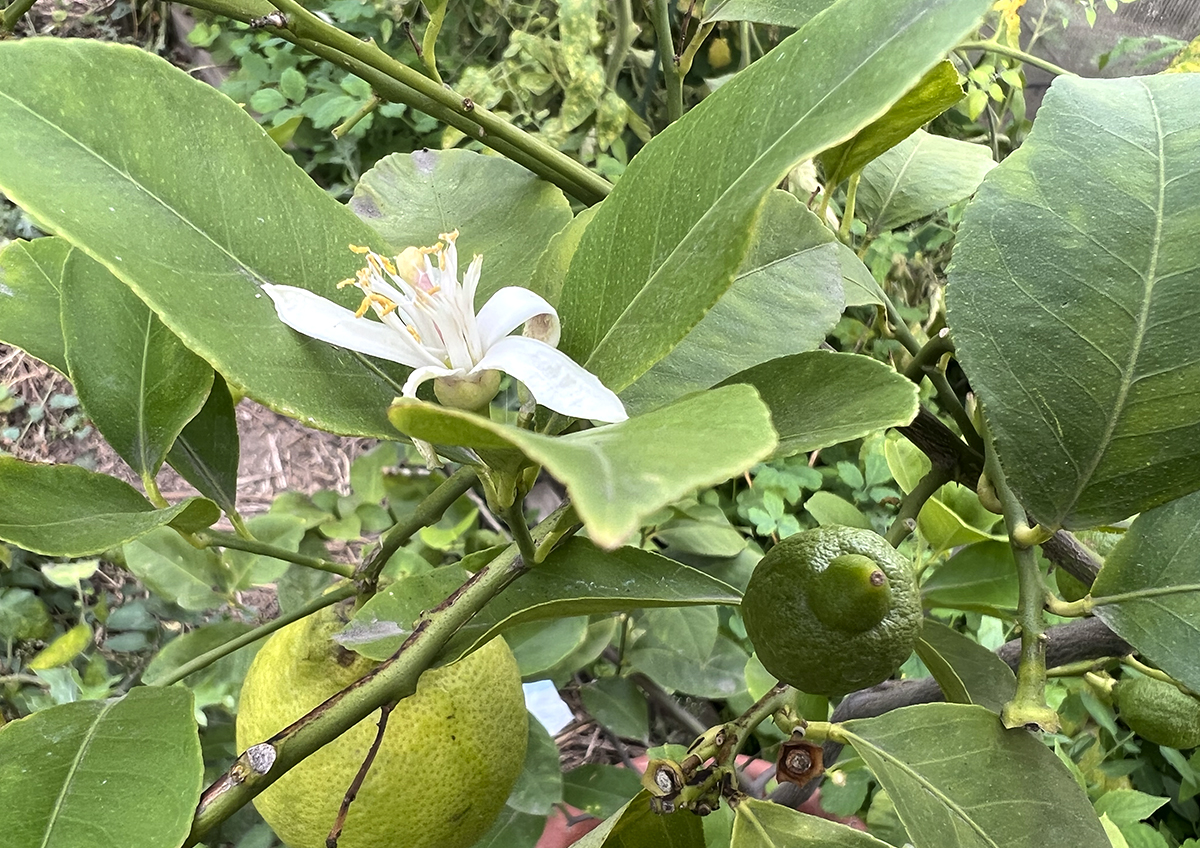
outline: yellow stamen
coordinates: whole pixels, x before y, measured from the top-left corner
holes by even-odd
[[[421,342],[421,338],[418,332],[417,332],[412,326],[405,327],[419,345]]]
[[[373,305],[377,307],[381,310],[380,315],[384,316],[396,310],[398,307],[395,303],[385,296],[373,293],[367,293],[355,314],[359,318],[363,317],[368,310]]]
[[[369,247],[350,244],[349,249],[356,253],[361,254],[367,254],[371,253],[371,249]]]

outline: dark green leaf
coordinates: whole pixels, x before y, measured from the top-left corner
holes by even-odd
[[[879,119],[862,129],[851,139],[821,154],[827,191],[831,191],[844,180],[901,142],[925,124],[958,102],[964,96],[958,73],[950,61],[942,61],[932,68]]]
[[[1118,603],[1099,605],[1094,611],[1106,624],[1152,662],[1193,690],[1200,689],[1200,657],[1194,649],[1200,636],[1200,564],[1200,493],[1194,493],[1141,515],[1108,556],[1092,588],[1092,596],[1099,597],[1191,586],[1192,590],[1171,594],[1134,598]]]
[[[858,438],[881,429],[909,424],[917,413],[918,399],[915,385],[890,367],[864,356],[823,351],[811,351],[765,363],[731,377],[726,383],[747,383],[754,386],[771,411],[772,420],[780,437],[774,456],[785,456],[809,451]]]
[[[504,637],[509,643],[517,660],[522,677],[527,680],[540,678],[548,669],[552,668],[576,650],[587,638],[588,622],[586,616],[572,616],[545,622],[532,622],[507,628]]]
[[[317,186],[241,107],[202,82],[137,47],[93,41],[50,38],[10,40],[0,46],[0,149],[38,151],[38,156],[0,157],[0,187],[8,197],[104,266],[132,289],[190,349],[212,364],[231,383],[275,409],[319,427],[353,435],[393,436],[384,414],[406,371],[299,336],[282,324],[259,286],[267,282],[303,286],[352,308],[359,302],[352,292],[337,292],[335,283],[353,275],[360,261],[347,244],[384,245],[371,229]]]
[[[651,810],[648,793],[642,790],[602,824],[575,843],[576,848],[697,848],[704,845],[702,821],[700,817],[685,811],[679,814],[659,815]]]
[[[80,701],[46,709],[0,728],[0,805],[5,811],[5,844],[13,848],[129,848],[176,848],[188,834],[203,775],[203,762],[189,694],[185,689],[142,687],[111,701]]]
[[[835,0],[720,0],[713,4],[711,9],[705,8],[704,22],[717,21],[747,21],[791,27],[800,27],[817,14],[834,4]]]
[[[349,207],[398,250],[411,246],[435,245],[442,232],[461,231],[457,245],[464,266],[472,255],[481,254],[485,258],[476,301],[477,309],[501,286],[528,286],[539,258],[554,235],[571,221],[570,205],[558,188],[535,177],[529,170],[506,159],[463,150],[425,151],[393,154],[380,160],[360,179]]]
[[[645,741],[649,734],[647,701],[641,690],[625,677],[606,677],[592,681],[578,690],[585,709],[601,724],[618,736]]]
[[[935,213],[970,196],[995,164],[989,149],[983,146],[931,134],[918,130],[869,164],[863,169],[857,192],[856,214],[867,223],[868,233],[877,234],[898,228]]]
[[[968,848],[1027,848],[1032,845],[1104,845],[1104,833],[1085,793],[1041,740],[1023,729],[1005,729],[996,715],[981,707],[955,704],[926,704],[894,710],[880,717],[848,721],[843,726],[848,740],[890,796],[914,844]]]
[[[529,734],[524,765],[506,803],[509,808],[520,812],[544,817],[552,811],[555,805],[563,800],[563,781],[559,763],[559,751],[554,741],[541,724],[530,714],[528,718]]]
[[[212,386],[213,369],[188,349],[133,292],[104,267],[80,251],[73,251],[66,263],[62,279],[62,327],[71,379],[90,418],[115,451],[142,477],[154,477],[184,425],[199,412]]]
[[[966,610],[1007,618],[1015,617],[1019,591],[1016,568],[1008,542],[984,541],[965,547],[935,570],[922,586],[922,597],[924,606]]]
[[[977,704],[997,714],[1014,695],[1016,682],[1014,673],[996,654],[964,635],[941,623],[927,619],[924,623],[916,651],[941,687],[948,702]]]
[[[788,192],[771,190],[756,223],[751,245],[729,288],[694,328],[661,360],[620,394],[630,413],[659,406],[689,392],[708,388],[737,373],[765,362],[816,348],[836,323],[845,307],[835,237],[814,214]]]
[[[562,350],[594,372],[610,389],[620,392],[666,355],[698,323],[730,285],[748,247],[755,220],[767,194],[795,164],[840,141],[876,118],[979,21],[990,4],[982,0],[842,0],[771,51],[771,61],[752,64],[657,136],[637,155],[585,230],[570,267],[559,306],[563,324]]]
[[[527,814],[506,806],[486,834],[477,841],[472,848],[534,848],[545,829],[546,817]]]
[[[7,344],[20,348],[64,374],[68,372],[60,318],[61,276],[72,246],[64,240],[56,238],[42,238],[32,241],[16,240],[0,251],[0,340]]]
[[[887,848],[887,844],[866,833],[815,816],[804,814],[785,806],[752,798],[746,798],[737,807],[730,848]]]
[[[537,434],[468,413],[410,399],[397,399],[389,414],[396,427],[411,437],[444,444],[489,448],[517,448],[565,484],[592,541],[605,548],[616,547],[635,531],[645,517],[703,486],[712,485],[744,471],[771,452],[776,440],[766,408],[750,386],[731,386],[689,396],[652,412],[622,422],[560,437]]]
[[[240,444],[232,397],[222,375],[214,373],[212,388],[201,410],[183,429],[167,455],[167,462],[202,494],[215,502],[228,514],[235,510]]]
[[[221,516],[218,507],[210,501],[192,497],[166,509],[157,509],[134,489],[118,479],[70,465],[43,465],[25,462],[9,457],[0,457],[0,502],[5,505],[0,521],[0,538],[30,551],[52,556],[84,556],[103,552],[167,524],[187,533],[211,525]]]
[[[152,686],[158,685],[178,668],[210,650],[214,649],[252,630],[254,626],[245,622],[226,620],[208,624],[184,634],[172,640],[157,654],[143,673],[142,683]],[[219,660],[211,666],[184,679],[189,686],[196,683],[196,675],[207,675],[223,666],[240,667],[243,672],[248,669],[249,663],[261,645],[261,641],[246,646]]]
[[[959,357],[980,400],[1009,482],[1033,517],[1048,527],[1087,527],[1119,520],[1200,489],[1200,338],[1189,319],[1200,279],[1200,242],[1194,236],[1200,212],[1200,76],[1179,74],[1105,80],[1059,77],[1054,82],[1027,141],[986,177],[961,226],[947,293],[948,322],[953,329]]]
[[[585,539],[572,539],[555,550],[541,563],[486,606],[470,623],[463,627],[443,655],[452,660],[481,645],[506,628],[517,624],[575,615],[598,614],[644,608],[738,603],[741,595],[731,587],[699,571],[650,552],[627,546],[611,552],[601,551]],[[364,605],[338,641],[373,659],[386,659],[395,651],[422,610],[436,604],[463,582],[467,573],[460,568],[445,567],[396,582]],[[368,629],[390,621],[400,626],[384,633],[373,633]]]
[[[565,802],[600,818],[607,818],[618,810],[642,788],[637,773],[622,767],[593,763],[577,767],[563,776],[563,796]]]

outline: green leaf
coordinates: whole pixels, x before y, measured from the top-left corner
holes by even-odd
[[[563,783],[559,760],[559,751],[554,741],[542,725],[530,714],[528,718],[529,733],[524,765],[506,803],[509,808],[526,814],[546,816],[563,800]]]
[[[1131,824],[1147,819],[1156,811],[1169,802],[1169,798],[1150,795],[1133,789],[1110,789],[1095,801],[1095,812],[1100,815],[1107,815],[1110,820],[1119,825]]]
[[[1008,541],[986,541],[968,545],[935,569],[921,586],[923,606],[965,610],[1011,619],[1015,618],[1019,590],[1016,566]]]
[[[209,526],[220,517],[220,511],[213,502],[200,498],[189,498],[166,509],[157,509],[131,487],[118,479],[70,465],[43,465],[25,462],[9,457],[0,457],[0,503],[6,504],[0,519],[0,538],[33,552],[51,556],[84,556],[101,553],[167,524],[187,533]]]
[[[842,275],[843,288],[845,293],[846,306],[877,305],[884,306],[884,294],[869,270],[850,247],[839,242],[837,246]]]
[[[931,120],[958,102],[964,96],[958,72],[950,61],[944,60],[933,67],[880,118],[858,132],[853,138],[823,153],[820,158],[823,166],[827,191],[831,191],[847,178],[901,142]]]
[[[271,557],[233,549],[226,549],[221,556],[229,572],[228,588],[240,590],[253,585],[271,584],[283,576],[289,566],[288,562]],[[304,519],[298,516],[285,514],[261,514],[247,521],[247,527],[256,540],[292,552],[298,552],[306,529]]]
[[[187,610],[202,611],[222,605],[226,600],[213,588],[223,582],[224,575],[221,570],[219,557],[211,550],[201,550],[194,547],[174,531],[164,528],[157,528],[124,545],[125,564],[131,572],[155,594]]]
[[[840,141],[876,118],[979,21],[990,4],[983,0],[841,0],[773,50],[771,62],[750,65],[642,148],[585,230],[570,267],[559,306],[563,326],[562,349],[617,393],[623,390],[669,352],[728,289],[748,247],[754,223],[767,194],[795,164]]]
[[[398,250],[411,246],[434,245],[443,233],[459,230],[461,234],[457,244],[464,268],[471,255],[483,255],[484,261],[476,301],[477,309],[502,286],[527,286],[539,258],[553,237],[571,221],[570,205],[560,190],[510,160],[463,150],[423,150],[412,153],[396,153],[379,160],[359,181],[349,207]]]
[[[868,233],[877,234],[896,229],[933,214],[970,196],[996,164],[986,147],[918,130],[863,168],[857,192],[856,215],[867,223]]]
[[[565,774],[563,780],[563,798],[566,803],[599,818],[607,818],[618,810],[641,789],[640,781],[636,773],[626,768],[596,763],[589,763],[578,767]]]
[[[719,21],[747,21],[791,27],[800,27],[817,14],[834,4],[835,0],[720,0],[705,10],[704,23]]]
[[[619,736],[643,741],[649,738],[649,720],[648,707],[645,696],[629,679],[621,677],[605,677],[593,681],[579,688],[579,694],[585,708],[599,723]]]
[[[0,639],[7,641],[17,641],[29,639],[45,639],[53,633],[53,624],[45,605],[33,592],[20,588],[7,587],[0,589]]]
[[[1016,680],[1013,671],[996,654],[968,637],[937,621],[926,619],[916,649],[917,653],[940,685],[947,701],[968,704],[977,704],[997,714],[1015,693]]]
[[[810,513],[820,526],[839,525],[871,529],[870,521],[856,506],[839,496],[827,491],[817,491],[804,504],[804,509]]]
[[[41,568],[43,576],[56,586],[69,589],[76,589],[82,581],[89,580],[98,569],[101,562],[97,559],[84,559],[55,564],[44,564]]]
[[[981,403],[1009,482],[1033,517],[1047,527],[1087,527],[1119,520],[1200,489],[1200,337],[1186,318],[1200,282],[1200,240],[1194,238],[1200,213],[1200,76],[1182,74],[1106,80],[1060,77],[1054,81],[1027,142],[986,177],[960,228],[947,296],[948,321],[954,333],[959,358]]]
[[[526,814],[505,805],[489,830],[471,848],[534,848],[546,825],[546,817]]]
[[[33,670],[42,670],[60,667],[69,663],[77,657],[92,643],[92,630],[88,624],[80,622],[55,639],[29,661],[28,667]]]
[[[559,301],[564,280],[568,272],[570,264],[585,229],[599,207],[593,206],[583,210],[576,216],[558,233],[553,237],[538,261],[533,276],[526,287],[540,294],[553,305]]]
[[[284,326],[258,286],[267,282],[303,286],[354,309],[360,298],[334,288],[337,281],[353,276],[360,263],[347,244],[384,246],[371,229],[317,186],[238,105],[197,79],[137,47],[86,40],[29,38],[0,43],[0,150],[38,150],[38,156],[0,158],[0,190],[131,287],[184,344],[222,373],[229,382],[274,409],[318,427],[346,434],[395,437],[385,418],[386,407],[401,385],[406,368],[377,363],[301,336]]]
[[[701,817],[684,811],[680,814],[660,815],[652,811],[649,801],[650,795],[644,790],[636,795],[598,827],[585,835],[575,843],[575,848],[696,848],[705,844]]]
[[[782,805],[747,797],[739,803],[736,809],[730,848],[887,848],[887,844],[864,832],[815,816],[805,814]]]
[[[586,640],[588,633],[588,622],[586,616],[576,616],[556,619],[548,622],[535,622],[509,627],[504,634],[516,658],[523,679],[530,680],[541,678],[546,671],[554,667],[578,648]]]
[[[33,241],[16,240],[0,251],[0,340],[7,344],[20,348],[64,374],[68,371],[60,317],[60,294],[63,269],[71,250],[70,243],[58,238],[41,238]]]
[[[918,411],[918,394],[915,385],[887,365],[856,354],[810,351],[764,363],[731,377],[725,384],[746,383],[754,386],[771,411],[772,421],[779,435],[779,444],[774,453],[777,458],[810,451],[862,437],[878,430],[910,423]]]
[[[1134,592],[1142,592],[1192,586],[1200,589],[1200,493],[1194,493],[1140,515],[1108,556],[1090,591],[1095,598]],[[1200,636],[1200,591],[1191,590],[1178,593],[1134,598],[1122,602],[1095,606],[1094,613],[1146,658],[1193,690],[1200,688],[1200,658],[1194,649]]]
[[[237,473],[240,454],[240,443],[232,396],[222,376],[214,371],[212,387],[207,399],[197,415],[186,424],[167,454],[167,462],[202,494],[215,502],[228,514],[236,509]]]
[[[1038,738],[1022,729],[1006,730],[994,714],[979,706],[951,704],[925,704],[895,710],[876,718],[849,721],[842,725],[846,738],[891,797],[912,841],[917,845],[992,848],[1027,848],[1031,845],[1103,845],[1104,833],[1086,795],[1054,755]]]
[[[396,427],[411,437],[443,444],[485,448],[517,448],[564,483],[592,540],[603,548],[615,548],[639,527],[644,517],[704,486],[714,485],[742,472],[770,454],[776,443],[767,409],[750,386],[730,386],[689,396],[649,413],[616,424],[556,437],[539,434],[467,413],[410,399],[397,399],[388,413]]]
[[[140,477],[154,477],[184,425],[199,412],[212,386],[213,369],[182,344],[129,288],[98,263],[79,251],[73,251],[66,263],[62,279],[62,327],[71,379],[90,418],[111,446]]]
[[[749,656],[739,645],[718,632],[718,613],[711,607],[646,610],[638,616],[638,627],[646,630],[625,655],[630,668],[646,674],[666,689],[708,698],[728,698],[746,690],[745,669]]]
[[[654,553],[627,546],[606,553],[584,539],[571,539],[553,551],[545,560],[483,608],[458,634],[442,655],[449,661],[477,648],[508,627],[518,624],[578,615],[600,614],[644,608],[738,603],[741,595],[733,588],[697,570]],[[338,640],[369,658],[383,660],[395,652],[421,611],[435,605],[461,584],[467,574],[460,568],[442,567],[431,572],[400,580],[364,604]],[[370,629],[382,622],[393,622],[401,626],[380,638]]]
[[[208,624],[172,639],[151,661],[142,675],[142,683],[151,686],[157,686],[177,669],[199,656],[249,632],[254,626],[245,622],[227,620]],[[183,680],[189,687],[193,687],[199,682],[197,676],[208,677],[213,674],[240,668],[243,673],[261,645],[260,641],[243,647]]]
[[[203,763],[189,694],[185,689],[139,687],[122,698],[108,701],[80,701],[46,709],[0,728],[0,805],[5,811],[5,844],[13,848],[111,848],[174,848],[183,842],[189,831],[203,776]]]
[[[845,306],[834,235],[800,201],[785,191],[771,191],[756,223],[752,243],[730,287],[694,328],[662,359],[620,394],[630,413],[658,406],[689,392],[708,388],[737,373],[765,362],[816,348],[837,322]]]

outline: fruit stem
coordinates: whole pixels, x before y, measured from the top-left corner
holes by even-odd
[[[1018,619],[1021,629],[1021,651],[1017,674],[1017,688],[1013,698],[1002,709],[1002,720],[1006,727],[1028,727],[1054,732],[1059,728],[1057,714],[1046,703],[1046,647],[1044,605],[1047,593],[1033,547],[1019,541],[1030,532],[1025,510],[1008,484],[983,418],[980,416],[985,445],[985,471],[994,488],[1001,505],[1013,555],[1017,565],[1019,584]]]
[[[1180,687],[1178,682],[1168,674],[1156,668],[1154,668],[1143,663],[1131,654],[1121,658],[1121,663],[1137,671],[1145,676]],[[1188,690],[1180,688],[1188,694],[1195,694]]]
[[[158,686],[170,686],[241,648],[270,635],[285,626],[354,595],[356,590],[352,583],[347,582],[320,596],[299,610],[283,615],[196,657],[176,669],[168,675],[152,684]]]
[[[524,512],[524,498],[518,498],[510,505],[501,511],[501,515],[511,532],[514,540],[518,546],[522,559],[527,567],[531,567],[537,563],[537,547],[530,533],[530,529],[525,519]]]
[[[898,547],[901,542],[915,529],[918,516],[925,503],[944,485],[950,481],[952,476],[949,469],[934,464],[931,469],[903,499],[899,510],[893,522],[885,535],[885,539],[894,547]]]
[[[250,747],[233,766],[202,794],[189,834],[181,848],[197,845],[210,829],[233,814],[306,757],[338,737],[380,707],[413,694],[422,671],[431,666],[454,634],[493,598],[530,567],[521,560],[518,544],[513,543],[469,578],[421,620],[396,653],[359,680],[347,687],[265,742]],[[557,511],[546,519],[557,522]]]
[[[448,508],[477,482],[478,476],[474,468],[466,465],[455,472],[422,500],[405,521],[398,523],[384,533],[374,554],[362,564],[354,575],[361,588],[360,599],[364,602],[377,591],[379,576],[389,559],[421,529],[439,520]]]
[[[353,576],[355,572],[354,566],[347,563],[339,563],[298,553],[284,548],[216,530],[205,530],[195,533],[195,538],[206,547],[217,546],[271,557],[295,564],[348,578]]]

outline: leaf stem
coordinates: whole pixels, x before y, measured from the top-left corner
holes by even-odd
[[[530,566],[537,564],[537,546],[530,533],[530,529],[524,518],[523,498],[518,497],[513,503],[503,511],[502,515],[520,551],[523,560]]]
[[[237,535],[210,529],[196,532],[195,538],[205,546],[218,546],[271,557],[295,564],[348,578],[354,575],[355,567],[347,563],[339,563],[298,553],[293,551],[253,539],[247,539]]]
[[[1135,600],[1196,592],[1200,592],[1200,584],[1180,584],[1171,586],[1151,587],[1111,595],[1097,596],[1088,595],[1078,601],[1070,602],[1058,602],[1054,599],[1047,605],[1052,613],[1066,617],[1082,617],[1090,614],[1095,607],[1117,604]]]
[[[653,0],[653,10],[652,19],[655,30],[659,55],[666,88],[666,100],[668,121],[672,123],[680,118],[683,112],[682,87],[682,77],[671,34],[670,21],[670,0]]]
[[[958,51],[981,50],[1008,57],[1044,70],[1057,76],[1074,76],[1075,74],[1048,61],[1017,48],[1006,45],[994,40],[973,40],[959,43],[954,49]]]
[[[898,547],[901,542],[915,529],[918,516],[925,503],[944,485],[951,481],[952,475],[948,469],[933,464],[932,468],[903,499],[899,510],[893,522],[885,535],[885,539],[894,547]]]
[[[17,23],[29,10],[37,0],[16,0],[4,8],[0,21],[0,32],[11,33],[14,29]]]
[[[368,597],[376,591],[380,574],[389,560],[417,531],[438,521],[449,507],[478,481],[478,475],[473,467],[465,466],[456,471],[420,502],[406,520],[395,525],[381,536],[378,547],[369,559],[365,561],[354,576],[362,586],[364,594]]]
[[[855,210],[857,189],[860,181],[861,171],[856,171],[850,178],[848,183],[845,204],[842,218],[837,235],[843,243],[849,245],[851,240],[851,232]]]
[[[165,677],[151,685],[160,686],[170,686],[199,671],[239,649],[268,636],[287,625],[304,618],[320,610],[337,603],[354,595],[354,586],[348,581],[327,592],[303,607],[287,615],[283,615],[196,657],[176,669]]]
[[[913,357],[904,371],[904,376],[914,382],[919,383],[923,376],[927,373],[926,369],[935,367],[935,363],[944,355],[955,351],[955,346],[949,336],[949,328],[943,328],[927,342]]]
[[[615,90],[619,78],[630,49],[635,39],[631,0],[614,0],[614,14],[616,21],[616,29],[612,42],[612,50],[607,61],[605,82],[607,90]]]
[[[327,744],[384,705],[411,695],[422,672],[431,665],[453,635],[495,596],[529,568],[521,561],[517,545],[513,543],[421,619],[395,655],[267,741],[250,747],[226,773],[202,793],[191,830],[182,848],[197,845],[211,828],[229,817],[307,756]]]
[[[342,138],[349,132],[364,118],[376,110],[383,101],[378,94],[373,93],[363,106],[358,109],[355,113],[333,129],[330,133],[336,138]]]
[[[715,27],[717,22],[710,22],[699,27],[687,45],[678,62],[680,79],[682,80],[690,70],[697,52],[704,41]]]
[[[944,373],[937,369],[929,368],[922,371],[929,378],[936,392],[939,405],[953,417],[967,443],[981,453],[985,452],[983,441],[962,404],[954,393]],[[896,337],[914,358],[920,357],[923,347],[912,334],[899,312],[898,308],[890,295],[880,287],[890,324]]]
[[[436,42],[442,27],[448,5],[448,0],[437,0],[430,6],[426,5],[430,13],[430,19],[423,36],[422,43],[421,58],[431,78],[441,85],[443,81],[436,65]]]
[[[1002,709],[1002,720],[1006,727],[1035,727],[1054,732],[1058,727],[1057,713],[1046,703],[1046,646],[1044,608],[1047,593],[1037,561],[1035,549],[1017,540],[1028,527],[1025,510],[1008,484],[992,440],[986,438],[985,471],[1004,510],[1004,519],[1009,535],[1011,549],[1018,568],[1019,591],[1017,616],[1021,629],[1021,649],[1017,675],[1017,688],[1013,698]]]

